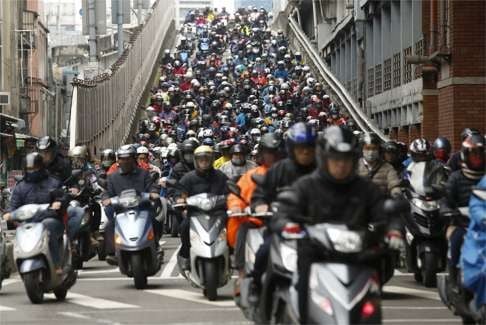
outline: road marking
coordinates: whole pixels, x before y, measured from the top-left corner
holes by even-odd
[[[91,319],[91,317],[77,313],[73,312],[58,312],[59,315],[75,318],[80,319]]]
[[[3,280],[2,285],[2,286],[6,286],[20,282],[21,282],[21,279],[19,278],[16,278],[12,279],[7,279]]]
[[[135,308],[139,308],[139,306],[128,304],[110,300],[88,296],[76,293],[68,292],[67,297],[67,302],[79,305],[86,307],[98,309],[122,309]],[[53,293],[48,295],[54,297]]]
[[[393,310],[447,310],[448,308],[444,306],[424,306],[382,306],[382,309]]]
[[[61,315],[74,318],[79,319],[89,320],[91,322],[103,324],[119,325],[120,323],[105,319],[96,318],[96,319],[86,315],[80,314],[82,313],[68,312],[58,312],[59,315]]]
[[[413,273],[403,272],[399,271],[401,270],[395,269],[394,272],[394,276],[410,276],[414,275]]]
[[[387,293],[391,293],[406,294],[417,297],[427,299],[440,301],[440,298],[437,293],[430,291],[416,289],[398,286],[385,286],[384,288],[384,292]]]
[[[14,311],[17,309],[9,307],[0,305],[0,312],[7,311]]]
[[[102,274],[111,273],[120,272],[118,267],[117,267],[113,269],[101,270],[91,270],[93,271],[87,270],[78,270],[78,274],[88,275],[93,274]]]
[[[202,292],[196,292],[177,289],[155,289],[151,290],[143,290],[146,292],[150,293],[169,297],[188,301],[193,302],[215,306],[222,307],[235,307],[235,304],[233,300],[215,301],[209,301],[203,296]]]
[[[177,255],[181,246],[180,244],[176,249],[174,253],[172,255],[169,261],[163,270],[160,276],[161,279],[165,279],[174,278],[171,276],[173,271],[177,265]],[[182,278],[183,277],[179,274],[180,277]]]
[[[429,323],[463,323],[458,319],[446,318],[448,319],[393,319],[383,320],[383,323],[402,323],[411,324],[416,323],[414,324]]]

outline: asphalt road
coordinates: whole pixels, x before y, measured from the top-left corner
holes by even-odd
[[[232,282],[220,290],[220,299],[214,302],[207,301],[200,290],[194,288],[178,274],[175,255],[179,242],[178,238],[163,237],[163,245],[166,249],[165,263],[157,276],[149,278],[147,289],[139,291],[133,288],[133,280],[120,274],[117,268],[95,259],[85,264],[85,268],[79,272],[78,281],[68,294],[66,302],[57,302],[53,295],[47,295],[43,305],[32,305],[26,295],[22,282],[16,274],[4,281],[4,285],[0,293],[0,324],[157,324],[244,324],[249,323],[235,305],[232,298]],[[435,290],[427,289],[416,285],[412,275],[399,272],[385,288],[383,307],[385,324],[461,324],[460,320],[442,305]]]

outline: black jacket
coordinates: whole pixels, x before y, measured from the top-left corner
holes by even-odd
[[[385,196],[377,185],[368,180],[358,176],[347,184],[338,184],[329,180],[318,170],[301,178],[294,183],[287,194],[291,194],[292,202],[285,201],[279,202],[278,211],[271,224],[272,230],[278,232],[288,222],[294,222],[312,224],[323,222],[345,224],[352,228],[366,227],[370,222],[388,222],[383,211]],[[400,222],[392,222],[389,228],[399,230]]]
[[[180,180],[183,176],[194,169],[185,163],[181,161],[179,161],[173,168],[172,172],[171,177],[172,178],[176,180]]]
[[[207,173],[200,173],[195,170],[188,173],[183,176],[179,183],[183,189],[180,190],[181,194],[184,193],[188,196],[192,196],[198,194],[204,193],[208,193],[216,195],[223,195],[228,193],[227,186],[227,182],[228,178],[220,170],[213,169]]]
[[[114,197],[120,195],[122,191],[130,189],[134,189],[139,193],[159,193],[160,191],[154,184],[149,172],[140,168],[136,167],[131,173],[126,174],[122,174],[120,169],[108,176],[107,185],[107,190],[103,194],[103,199]]]
[[[255,190],[252,197],[251,202],[252,207],[262,204],[270,204],[276,199],[278,192],[282,190],[283,188],[291,185],[299,178],[311,172],[315,169],[314,165],[305,168],[296,164],[291,158],[287,158],[278,162],[269,169],[264,179],[264,183],[262,185],[258,185]]]
[[[38,182],[29,182],[24,179],[17,183],[12,192],[10,201],[8,211],[13,211],[24,205],[29,204],[42,204],[51,203],[52,200],[51,193],[53,191],[60,188],[62,184],[59,179],[58,179],[46,174],[45,178]]]
[[[70,160],[66,158],[61,155],[62,154],[57,154],[53,161],[47,166],[47,171],[48,169],[49,174],[63,182],[67,180],[71,175],[72,172]]]

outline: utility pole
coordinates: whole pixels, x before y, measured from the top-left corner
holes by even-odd
[[[96,32],[96,22],[95,5],[95,1],[97,0],[88,0],[88,24],[89,36],[88,40],[89,44],[89,62],[92,63],[96,63],[97,61],[97,55]]]
[[[117,18],[118,44],[118,55],[121,56],[124,48],[123,43],[123,0],[118,0],[117,14]]]

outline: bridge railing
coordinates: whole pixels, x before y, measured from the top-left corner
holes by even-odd
[[[345,88],[329,69],[326,64],[319,55],[297,22],[292,17],[288,17],[288,21],[287,36],[289,37],[290,45],[294,51],[300,51],[306,59],[307,64],[312,68],[332,91],[330,97],[342,107],[344,107],[360,129],[365,132],[375,132],[382,140],[387,141],[388,137],[377,127],[365,113],[361,110],[356,102]]]
[[[144,92],[156,67],[158,57],[167,34],[174,32],[175,7],[175,0],[159,0],[152,6],[152,11],[145,24],[132,34],[128,46],[120,57],[111,67],[108,72],[87,80],[73,79],[73,98],[71,108],[70,131],[70,147],[79,144],[87,145],[93,153],[104,148],[116,148],[128,141],[132,130],[136,123],[137,113],[143,99]]]

